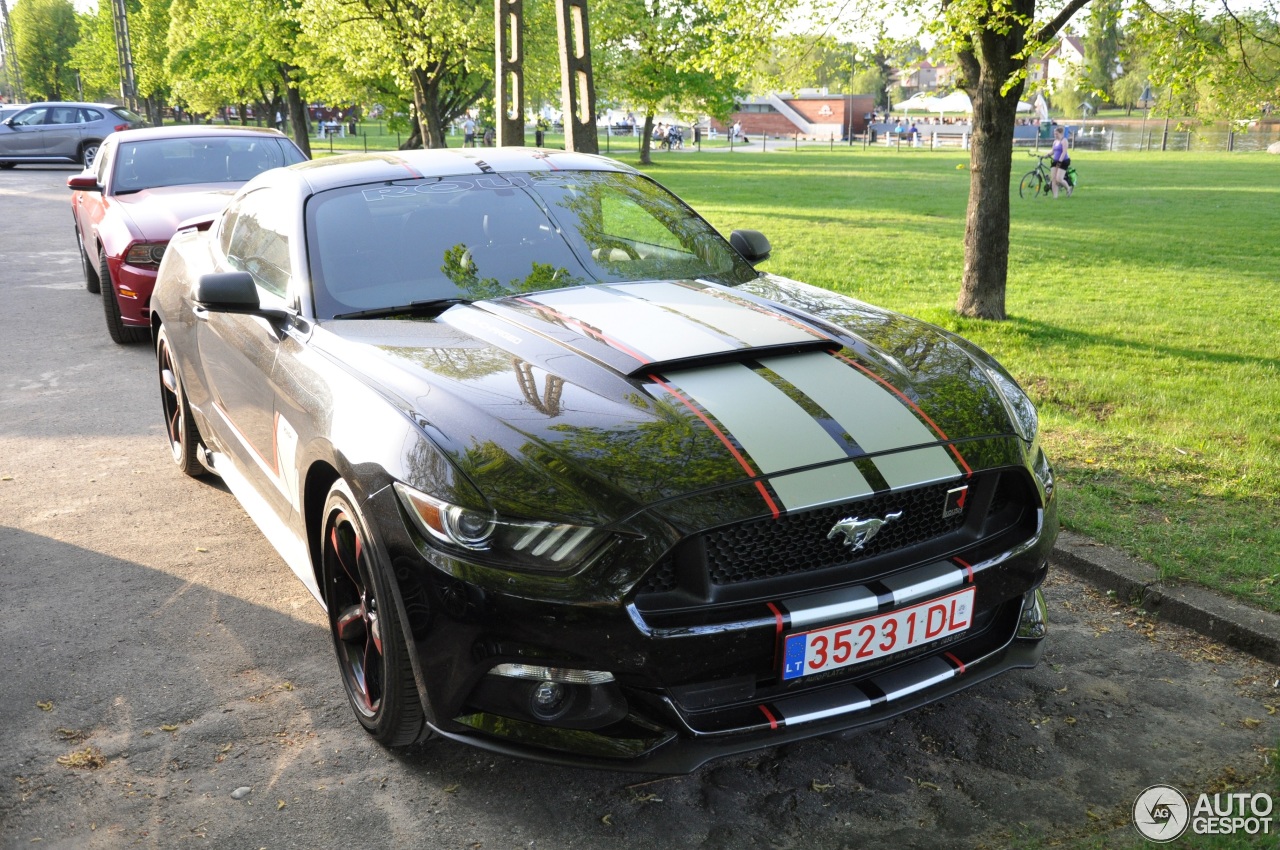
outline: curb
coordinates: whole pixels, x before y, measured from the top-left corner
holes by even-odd
[[[1119,599],[1159,615],[1161,620],[1189,628],[1205,636],[1271,663],[1280,663],[1280,616],[1219,595],[1199,587],[1164,584],[1156,568],[1084,536],[1065,531],[1059,533],[1051,560],[1100,588],[1114,592]]]

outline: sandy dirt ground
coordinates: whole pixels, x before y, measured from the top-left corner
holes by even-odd
[[[1127,847],[1137,844],[1129,810],[1144,787],[1167,782],[1193,794],[1244,786],[1276,790],[1271,767],[1280,730],[1280,671],[1129,610],[1057,570],[1050,583],[1051,645],[1040,667],[1007,675],[868,734],[814,740],[711,763],[693,775],[663,778],[528,764],[438,740],[391,754],[372,743],[349,714],[320,609],[221,485],[185,478],[172,466],[162,434],[155,366],[148,346],[117,347],[107,336],[100,299],[85,292],[64,183],[70,169],[23,167],[0,173],[0,726],[0,848],[311,848],[349,846],[452,848],[743,847],[1005,847],[1101,840]]]

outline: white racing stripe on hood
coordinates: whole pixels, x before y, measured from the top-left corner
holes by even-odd
[[[696,323],[642,300],[622,297],[607,289],[589,287],[538,294],[528,300],[548,306],[562,314],[597,329],[606,337],[616,340],[653,361],[671,360],[729,351],[735,347],[731,342],[699,327]]]
[[[733,363],[668,374],[668,380],[694,400],[724,425],[752,459],[761,473],[768,475],[807,465],[847,460],[849,455],[816,420],[782,391],[746,365]],[[769,481],[788,511],[870,495],[874,490],[852,462],[817,469],[777,476]]]
[[[937,444],[938,437],[898,398],[875,381],[843,362],[825,353],[807,354],[763,359],[761,363],[797,388],[835,419],[865,452],[872,454],[917,445]],[[874,458],[874,463],[891,488],[898,489],[955,477],[961,473],[951,454],[943,446],[933,445],[928,447]]]
[[[762,308],[757,309],[721,294],[717,288],[701,283],[683,284],[671,282],[654,282],[628,285],[616,288],[626,295],[649,302],[686,317],[723,335],[742,342],[746,346],[766,346],[810,342],[823,337]]]

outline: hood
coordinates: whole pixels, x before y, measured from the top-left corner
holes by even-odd
[[[143,240],[150,242],[167,242],[176,231],[179,224],[187,219],[221,211],[230,201],[242,183],[220,183],[216,184],[171,186],[148,189],[131,194],[115,196],[115,200],[132,221]]]
[[[989,373],[961,342],[932,326],[794,281],[767,276],[734,289],[702,281],[668,281],[599,285],[512,296],[452,308],[433,320],[330,321],[319,344],[415,417],[499,510],[557,512],[573,501],[618,516],[701,492],[744,501],[744,510],[777,514],[970,475],[977,464],[1017,462],[1009,438],[1016,432]],[[590,498],[567,499],[568,485]],[[1006,445],[1000,453],[982,448],[993,441]]]

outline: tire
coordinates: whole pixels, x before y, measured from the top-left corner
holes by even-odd
[[[101,255],[98,273],[106,322],[110,338],[118,344],[133,344],[145,341],[150,336],[147,329],[125,325],[123,322],[114,285],[112,281],[106,255]]]
[[[17,163],[13,162],[0,162],[0,170],[9,170],[15,168]]]
[[[91,168],[97,155],[101,143],[97,141],[86,142],[82,147],[80,159],[82,164],[85,169]]]
[[[197,457],[201,447],[201,438],[190,412],[190,408],[165,328],[161,326],[158,330],[156,344],[157,366],[162,407],[172,458],[182,473],[192,477],[201,477],[207,472]]]
[[[1019,184],[1019,194],[1021,198],[1035,197],[1043,191],[1044,187],[1044,179],[1038,170],[1032,170],[1024,175]]]
[[[360,725],[381,744],[389,747],[409,745],[420,739],[425,727],[425,715],[417,692],[405,636],[390,589],[391,572],[381,564],[373,546],[369,545],[367,528],[349,486],[341,478],[332,485],[324,506],[320,545],[322,574],[330,627],[345,692]]]
[[[76,228],[76,236],[82,265],[82,269],[85,279],[86,290],[92,294],[100,294],[100,278],[98,272],[93,266],[87,254],[78,225]]]

